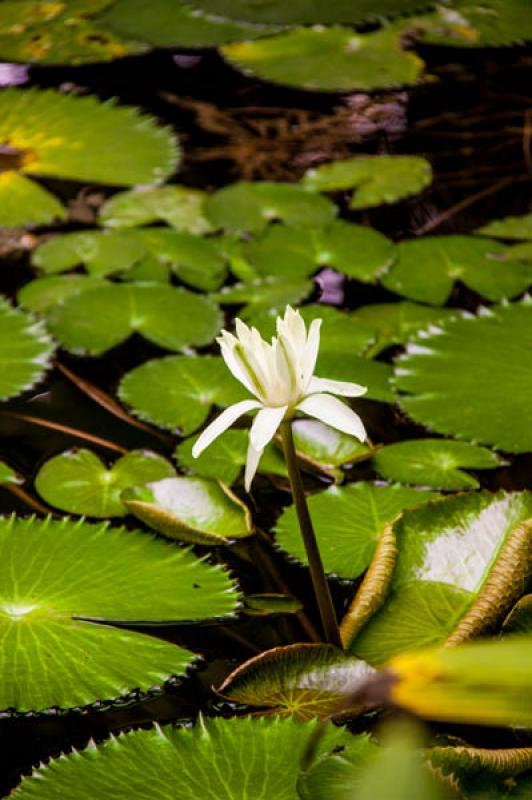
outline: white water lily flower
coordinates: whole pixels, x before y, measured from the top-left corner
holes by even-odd
[[[320,378],[313,375],[319,350],[321,319],[313,320],[307,332],[305,323],[298,312],[287,306],[284,317],[276,320],[277,334],[269,345],[255,328],[250,328],[236,318],[236,336],[224,330],[218,340],[224,361],[233,374],[256,399],[245,400],[228,407],[203,431],[192,449],[192,454],[195,458],[240,417],[248,412],[259,410],[250,429],[245,475],[245,487],[248,492],[265,447],[272,439],[283,420],[291,418],[296,411],[300,411],[362,441],[366,440],[366,433],[360,417],[346,405],[333,396],[354,397],[363,395],[368,389],[357,384]]]

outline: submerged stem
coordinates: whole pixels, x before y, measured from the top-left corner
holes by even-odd
[[[341,640],[336,616],[328,583],[325,574],[318,546],[308,508],[296,455],[291,424],[291,420],[284,420],[281,425],[280,430],[292,494],[310,568],[310,572],[326,642],[341,647]]]

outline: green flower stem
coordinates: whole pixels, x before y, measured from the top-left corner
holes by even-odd
[[[303,484],[297,460],[293,437],[291,420],[284,420],[281,425],[280,430],[292,494],[305,547],[315,594],[317,601],[326,642],[342,648],[339,629],[330,591],[307,505]]]

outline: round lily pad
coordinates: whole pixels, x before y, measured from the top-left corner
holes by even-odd
[[[221,616],[234,612],[237,602],[236,592],[226,573],[195,558],[190,552],[138,531],[69,520],[42,520],[11,517],[0,519],[0,567],[2,590],[0,605],[1,670],[3,677],[0,687],[0,708],[15,708],[20,711],[45,709],[52,706],[83,706],[96,700],[116,697],[136,688],[147,690],[184,671],[194,658],[191,653],[150,636],[111,627],[103,622],[173,622]]]
[[[456,315],[459,311],[451,309],[429,307],[407,301],[365,305],[350,313],[350,318],[365,329],[372,332],[376,340],[370,349],[373,356],[392,345],[405,344],[419,331],[436,325],[441,321]]]
[[[296,784],[301,768],[301,760],[310,737],[316,728],[317,722],[303,723],[289,719],[261,719],[234,717],[230,719],[200,718],[194,727],[157,726],[149,730],[139,729],[106,741],[97,748],[93,745],[80,752],[75,752],[37,768],[31,777],[25,778],[13,794],[14,800],[56,800],[61,796],[84,800],[122,800],[145,797],[151,800],[195,800],[199,797],[210,797],[219,800],[256,800],[261,797],[279,800],[298,800]],[[332,750],[341,740],[344,731],[331,725],[318,745],[318,756]]]
[[[512,240],[532,240],[532,213],[521,216],[512,216],[493,221],[479,228],[476,232],[483,235]]]
[[[317,420],[303,418],[294,420],[292,427],[296,450],[300,456],[314,466],[341,480],[342,473],[337,469],[345,464],[357,462],[368,458],[372,448],[353,437],[336,430]]]
[[[532,265],[523,261],[504,260],[506,248],[503,244],[479,237],[453,235],[449,236],[434,236],[401,242],[397,248],[397,260],[388,273],[383,277],[382,282],[385,287],[401,295],[417,301],[438,305],[445,303],[451,294],[455,280],[459,280],[485,298],[492,301],[515,297],[525,291],[532,282]]]
[[[208,416],[213,405],[228,406],[247,397],[245,390],[229,371],[221,358],[212,356],[170,356],[165,358],[148,361],[126,374],[120,384],[118,391],[120,399],[130,407],[134,414],[144,420],[169,429],[178,429],[185,435],[199,428]]]
[[[529,367],[532,344],[532,304],[522,303],[494,307],[478,316],[459,317],[443,323],[439,329],[407,345],[407,354],[396,362],[395,379],[397,388],[403,393],[399,398],[400,404],[412,418],[437,432],[493,446],[500,450],[512,452],[532,452],[532,372]]]
[[[220,52],[230,63],[243,71],[272,82],[309,90],[330,91],[344,91],[369,90],[415,83],[421,75],[424,65],[423,61],[415,54],[402,49],[400,31],[392,27],[361,35],[349,28],[316,26],[311,28],[295,28],[277,35],[252,41],[237,42],[223,46]]]
[[[422,504],[439,496],[433,493],[399,486],[377,486],[364,481],[344,487],[332,487],[308,498],[308,505],[326,572],[345,578],[356,578],[368,567],[380,535],[385,525],[390,522],[402,511]],[[294,507],[290,506],[281,515],[275,527],[276,540],[280,547],[303,563],[308,563]]]
[[[272,220],[281,220],[288,225],[308,228],[321,227],[332,221],[337,213],[337,206],[326,198],[309,191],[299,185],[262,181],[264,182],[241,182],[223,188],[211,195],[207,203],[207,217],[216,228],[222,228],[230,232],[245,232],[260,233]]]
[[[173,477],[149,483],[142,487],[126,489],[122,494],[122,501],[129,511],[154,529],[168,537],[195,544],[227,544],[230,540],[249,536],[252,532],[252,522],[249,510],[226,486],[215,481],[197,477]]]
[[[373,464],[377,472],[385,478],[402,483],[411,484],[446,490],[474,489],[479,487],[479,481],[460,468],[481,469],[492,469],[501,465],[502,461],[496,454],[485,448],[467,443],[438,439],[421,439],[410,441],[405,441],[386,446],[373,455]]]
[[[47,321],[49,329],[64,347],[74,352],[98,355],[115,346],[119,345],[135,332],[140,333],[153,343],[170,350],[179,350],[188,345],[205,345],[212,341],[221,328],[222,320],[217,306],[209,299],[180,288],[148,283],[113,284],[89,290],[72,296],[50,311]]]
[[[45,189],[27,178],[13,171],[0,172],[0,224],[4,227],[15,227],[28,224],[37,225],[44,225],[62,219],[67,215],[61,202]]]
[[[104,278],[74,274],[72,275],[53,275],[35,279],[24,285],[17,293],[17,302],[29,310],[40,314],[46,312],[69,297],[86,290],[107,285]]]
[[[333,161],[308,170],[305,175],[302,184],[316,191],[334,191],[355,189],[350,205],[351,208],[358,209],[393,203],[420,192],[432,182],[432,171],[430,163],[424,158],[416,156],[384,156],[361,156],[349,159]]]
[[[104,276],[127,270],[143,257],[146,251],[141,242],[125,234],[117,232],[85,231],[64,234],[50,238],[37,247],[32,254],[32,264],[46,274],[63,272],[83,264],[91,275]]]
[[[94,517],[124,516],[128,513],[127,508],[120,501],[120,493],[127,487],[174,476],[175,472],[171,464],[162,457],[147,451],[132,451],[119,459],[109,469],[91,450],[79,449],[64,452],[51,458],[42,465],[35,479],[35,487],[40,496],[50,505],[71,513]]]
[[[0,295],[0,400],[5,400],[33,387],[44,376],[54,349],[52,342],[42,326],[28,313],[12,307],[5,298]]]
[[[177,185],[168,185],[152,188],[142,188],[116,193],[101,206],[99,213],[100,223],[112,228],[130,228],[162,221],[177,230],[181,230],[200,235],[210,232],[213,228],[205,216],[206,192]],[[132,0],[127,0],[129,18],[132,13]],[[153,19],[153,9],[149,13]],[[145,0],[139,1],[146,5]],[[120,4],[114,3],[113,8]]]
[[[245,308],[238,312],[241,318],[247,320],[258,313],[268,311],[275,314],[283,312],[287,305],[297,305],[307,297],[314,290],[314,283],[310,280],[289,278],[266,277],[253,280],[246,283],[239,283],[224,287],[220,292],[212,295],[213,299],[220,304],[237,305],[245,303]]]

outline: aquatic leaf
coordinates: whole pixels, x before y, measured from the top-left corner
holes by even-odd
[[[439,495],[432,493],[399,486],[378,486],[363,481],[343,487],[333,486],[308,498],[308,504],[325,569],[329,573],[345,578],[356,578],[369,566],[380,535],[386,524],[392,521],[403,510],[421,505]],[[281,514],[275,528],[276,540],[280,547],[301,562],[307,564],[306,555],[298,525],[294,507],[290,506]]]
[[[108,527],[107,523],[91,524],[81,521],[24,519],[13,517],[0,519],[0,567],[2,590],[0,606],[1,671],[0,708],[15,708],[20,711],[83,705],[124,694],[135,688],[145,691],[184,671],[195,657],[189,652],[156,638],[108,626],[108,622],[174,622],[227,615],[234,611],[237,603],[236,591],[226,572],[199,560],[191,553],[139,531]]]
[[[10,171],[0,172],[0,225],[6,227],[14,227],[28,224],[37,225],[43,225],[63,218],[67,215],[61,202],[45,189],[16,172]]]
[[[69,297],[90,289],[105,286],[106,282],[103,278],[74,274],[72,275],[49,276],[33,280],[23,286],[17,293],[17,303],[36,313],[44,313]]]
[[[436,305],[444,304],[451,294],[455,281],[459,280],[485,298],[494,301],[514,297],[525,291],[532,282],[532,265],[522,262],[504,260],[505,245],[479,237],[452,235],[448,236],[434,236],[404,241],[398,244],[396,262],[382,280],[384,287],[411,299]]]
[[[199,190],[177,185],[169,185],[152,188],[142,187],[113,195],[99,209],[99,223],[114,228],[127,228],[148,225],[154,222],[163,221],[174,229],[200,235],[210,232],[212,227],[205,214],[205,208],[207,193]],[[133,0],[127,0],[128,8],[128,17],[133,18],[131,8]],[[150,0],[150,16],[153,20],[153,4]],[[112,4],[114,10],[121,2]]]
[[[329,756],[322,757],[316,760],[310,769],[303,772],[298,783],[298,788],[301,800],[354,800],[360,785],[360,779],[368,765],[379,753],[379,746],[366,734],[350,735],[346,733],[342,742],[343,746]],[[375,797],[371,800],[385,800],[384,797]]]
[[[331,91],[369,90],[415,83],[423,71],[424,63],[417,55],[402,49],[400,31],[392,27],[360,35],[350,28],[316,26],[311,28],[295,28],[277,35],[252,41],[237,42],[223,46],[220,54],[236,68],[265,80],[308,90]]]
[[[171,272],[169,264],[159,261],[154,255],[147,255],[125,273],[120,276],[122,281],[133,282],[142,282],[167,284],[171,282]]]
[[[318,191],[334,191],[355,189],[350,205],[351,208],[358,209],[393,203],[419,193],[432,182],[432,171],[430,163],[424,158],[417,156],[383,156],[364,156],[331,162],[309,169],[304,176],[302,183],[309,188]]]
[[[249,510],[226,486],[215,481],[197,477],[171,477],[134,488],[125,489],[122,495],[122,501],[129,511],[155,530],[170,538],[189,543],[209,545],[227,544],[230,540],[249,536],[252,532],[252,522]]]
[[[19,484],[24,482],[24,479],[14,470],[7,464],[3,461],[0,461],[0,486],[4,486],[12,484]]]
[[[128,405],[136,416],[144,420],[172,430],[177,429],[185,435],[199,428],[207,418],[213,405],[227,406],[246,398],[246,394],[242,386],[232,375],[221,358],[212,356],[171,356],[152,360],[133,369],[122,378],[118,391],[121,401]]]
[[[281,225],[270,226],[261,237],[243,246],[243,255],[259,275],[292,278],[304,278],[314,274],[321,267],[330,267],[348,276],[364,282],[375,283],[380,275],[395,261],[395,248],[391,241],[371,228],[336,219],[327,228],[310,230],[292,228]]]
[[[216,691],[233,702],[274,709],[277,714],[308,720],[315,717],[324,718],[338,710],[339,705],[358,689],[375,670],[356,658],[346,656],[340,649],[328,644],[294,644],[268,650],[242,664],[228,676]]]
[[[54,347],[43,327],[28,313],[12,307],[4,297],[0,295],[0,400],[5,400],[31,388],[41,380],[47,369]]]
[[[47,460],[40,468],[34,481],[37,492],[49,505],[71,513],[92,517],[125,516],[128,512],[120,500],[120,494],[127,487],[175,476],[175,471],[169,462],[162,457],[148,451],[132,451],[120,458],[109,469],[92,450],[77,449],[63,452]]]
[[[293,614],[303,610],[303,604],[291,595],[271,593],[262,593],[260,594],[246,595],[243,599],[244,604],[243,613],[249,616],[267,616],[271,614],[289,613]]]
[[[453,0],[452,7],[438,5],[435,13],[427,18],[423,18],[415,24],[423,31],[426,27],[427,32],[423,37],[423,41],[440,45],[464,47],[480,47],[507,46],[532,40],[532,22],[530,16],[530,7],[527,0]]]
[[[209,197],[206,210],[208,218],[216,228],[222,228],[230,232],[243,232],[260,233],[274,220],[281,220],[288,225],[307,228],[322,227],[332,221],[337,213],[337,206],[327,198],[309,191],[300,186],[292,184],[262,181],[236,183],[220,189]]]
[[[373,457],[374,468],[382,477],[402,483],[411,484],[446,490],[475,489],[480,485],[477,479],[465,472],[460,468],[479,469],[493,469],[504,463],[497,455],[488,449],[467,443],[440,439],[417,439],[388,445],[378,451]]]
[[[81,752],[77,751],[37,768],[31,777],[25,778],[13,794],[13,800],[57,800],[60,795],[78,800],[124,800],[129,797],[148,797],[152,800],[196,800],[200,797],[210,797],[219,800],[256,800],[260,798],[275,798],[279,800],[298,800],[296,785],[301,759],[317,722],[303,723],[290,719],[261,719],[233,717],[229,719],[200,718],[194,727],[157,726],[148,730],[139,729],[108,740],[98,747],[93,744]],[[331,725],[321,743],[318,754],[332,750],[343,736],[343,731]]]
[[[31,258],[32,264],[46,274],[63,272],[83,264],[91,275],[103,277],[114,273],[128,270],[145,255],[146,250],[141,242],[126,234],[115,232],[91,231],[84,231],[63,234],[47,239],[34,250]]]
[[[396,400],[391,384],[392,370],[388,364],[354,355],[348,356],[344,353],[324,350],[320,352],[317,364],[317,374],[330,379],[355,382],[367,387],[367,392],[358,402],[364,403],[365,400],[374,400],[392,403]]]
[[[282,312],[287,305],[297,305],[307,297],[315,287],[312,280],[269,277],[244,283],[239,283],[224,287],[221,291],[211,296],[214,301],[224,305],[234,305],[247,304],[238,314],[242,319],[247,320],[259,313],[269,311],[275,314]]]
[[[532,594],[526,594],[514,605],[504,622],[503,630],[505,634],[513,634],[517,633],[528,634],[532,634]]]
[[[350,313],[350,318],[365,329],[373,332],[376,341],[370,348],[371,354],[375,355],[390,346],[408,342],[416,333],[451,317],[456,315],[460,311],[444,308],[434,308],[406,301],[367,305],[356,309]]]
[[[404,410],[416,421],[437,432],[493,446],[500,450],[512,452],[532,451],[532,373],[528,366],[532,347],[532,304],[522,303],[494,307],[476,317],[457,318],[444,322],[440,328],[408,345],[406,355],[396,362],[396,386],[403,394],[398,399]]]
[[[341,481],[342,475],[338,468],[346,464],[357,462],[368,458],[372,451],[371,447],[353,437],[336,430],[317,420],[306,418],[294,420],[292,426],[294,441],[298,455],[313,466],[329,474]]]
[[[153,343],[171,350],[179,350],[188,345],[204,345],[210,343],[221,328],[222,320],[217,306],[209,299],[183,289],[158,284],[138,283],[132,284],[110,284],[103,287],[91,289],[67,298],[61,305],[51,309],[47,320],[49,329],[65,348],[75,352],[98,355],[115,346],[119,345],[135,332],[143,335]]]
[[[396,654],[431,644],[456,643],[465,638],[491,630],[502,620],[512,604],[522,593],[522,588],[532,568],[529,555],[532,536],[532,525],[519,527],[532,513],[532,493],[513,494],[482,492],[452,496],[404,513],[394,525],[398,546],[398,557],[389,598],[381,610],[372,618],[352,644],[350,652],[377,666]]]
[[[491,236],[503,239],[515,240],[532,240],[532,213],[521,216],[512,216],[495,220],[477,229],[476,233],[486,236]]]

